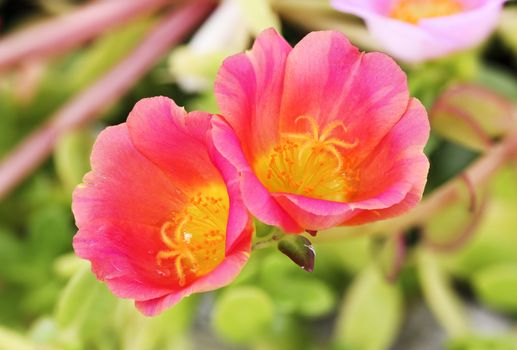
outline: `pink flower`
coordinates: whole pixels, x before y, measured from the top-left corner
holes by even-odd
[[[236,186],[226,187],[224,180],[214,163],[220,166],[225,160],[210,156],[210,115],[198,112],[188,114],[171,100],[162,96],[139,101],[129,116],[127,123],[108,128],[99,135],[91,157],[92,171],[85,176],[83,184],[78,186],[73,196],[73,210],[79,230],[74,239],[74,248],[78,256],[91,261],[94,273],[119,297],[134,299],[138,308],[146,315],[155,315],[192,293],[212,290],[230,283],[239,272],[249,257],[252,229],[248,212],[243,206]]]
[[[364,19],[372,36],[383,46],[386,52],[396,57],[409,62],[418,62],[447,55],[447,54],[469,48],[477,45],[487,38],[495,26],[505,0],[333,0],[332,4],[336,9],[359,16]]]
[[[216,150],[229,162],[223,170],[239,183],[244,204],[259,219],[269,224],[279,226],[288,232],[325,229],[338,225],[353,225],[383,219],[404,213],[420,201],[429,165],[422,150],[428,138],[429,126],[426,111],[418,100],[409,97],[405,74],[392,59],[381,53],[361,53],[339,32],[315,32],[308,35],[293,48],[273,30],[267,30],[258,37],[251,51],[230,57],[224,62],[216,80],[216,97],[223,116],[212,119],[214,143]]]

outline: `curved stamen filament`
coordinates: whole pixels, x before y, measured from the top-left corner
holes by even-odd
[[[297,124],[300,120],[304,120],[308,122],[311,128],[312,134],[314,139],[318,139],[319,129],[319,128],[316,122],[312,117],[304,115],[300,116],[295,119],[295,124]]]
[[[160,230],[160,238],[166,248],[156,254],[156,263],[163,267],[171,266],[176,273],[178,284],[183,287],[193,278],[204,275],[212,270],[224,259],[225,251],[225,236],[226,224],[228,217],[228,199],[225,187],[200,192],[191,198],[184,211],[173,213],[171,220],[164,223]],[[215,192],[223,197],[209,196],[210,191]]]
[[[306,115],[295,118],[295,124],[305,121],[308,131],[281,133],[280,142],[267,154],[257,160],[254,166],[263,183],[270,191],[277,192],[297,193],[312,197],[340,201],[345,200],[353,191],[353,184],[356,178],[356,173],[351,167],[351,161],[343,154],[342,150],[352,149],[359,144],[357,139],[350,143],[340,138],[337,132],[341,130],[342,134],[349,132],[342,121],[334,121],[325,126],[322,133],[315,119]]]

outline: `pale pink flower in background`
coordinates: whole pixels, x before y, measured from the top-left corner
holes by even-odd
[[[332,5],[338,10],[356,15],[364,19],[371,34],[384,49],[388,53],[399,59],[409,62],[419,62],[448,55],[448,54],[477,46],[488,37],[496,25],[505,0],[333,0]]]

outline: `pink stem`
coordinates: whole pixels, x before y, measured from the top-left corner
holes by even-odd
[[[85,6],[78,10],[55,19],[51,19],[14,33],[0,40],[0,72],[22,61],[36,56],[40,57],[61,52],[105,32],[109,28],[156,9],[170,2],[169,0],[104,0]]]
[[[389,283],[393,283],[396,281],[404,264],[406,257],[407,253],[406,246],[404,240],[404,233],[399,233],[394,235],[391,239],[395,240],[394,241],[395,247],[395,257],[393,263],[392,269],[388,272],[386,277]]]
[[[447,242],[435,242],[426,235],[424,229],[424,240],[426,245],[431,248],[438,251],[447,252],[454,251],[460,248],[465,245],[474,234],[479,226],[483,217],[484,213],[486,212],[487,202],[486,195],[478,209],[478,210],[472,214],[472,216],[466,227],[461,230],[453,239]]]
[[[100,116],[102,110],[126,93],[170,48],[188,34],[190,30],[208,14],[213,9],[213,2],[209,0],[199,0],[190,2],[186,5],[174,11],[155,27],[135,50],[112,70],[61,108],[45,125],[35,131],[20,145],[10,154],[6,157],[0,165],[0,199],[4,197],[10,190],[34,170],[51,152],[58,137],[66,132]]]
[[[501,143],[490,148],[486,154],[472,165],[466,169],[465,174],[468,178],[471,185],[475,188],[482,185],[487,182],[494,173],[499,169],[513,156],[517,153],[517,131],[513,131],[506,136]],[[412,211],[407,215],[396,220],[395,226],[409,227],[422,224],[430,217],[440,210],[443,206],[455,201],[459,198],[461,193],[458,178],[449,182],[434,192]]]
[[[477,196],[476,189],[466,173],[463,173],[459,175],[459,177],[465,184],[467,188],[469,196],[469,210],[472,214],[476,211],[477,207],[477,203],[478,201]]]

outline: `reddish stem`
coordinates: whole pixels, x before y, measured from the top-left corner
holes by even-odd
[[[477,207],[477,203],[478,201],[477,196],[476,189],[466,173],[461,173],[460,178],[465,184],[467,188],[469,196],[469,210],[472,214],[476,211]]]
[[[517,132],[513,131],[506,136],[501,143],[495,146],[491,147],[489,151],[466,170],[465,173],[468,178],[472,186],[476,188],[484,183],[511,157],[517,153]],[[449,182],[437,190],[412,211],[407,215],[394,220],[397,227],[402,226],[406,228],[411,226],[423,224],[430,217],[440,210],[445,205],[454,201],[460,197],[460,191],[461,187],[458,178]]]
[[[90,5],[86,5],[71,13],[57,18],[48,20],[7,36],[0,40],[0,71],[30,58],[46,56],[50,54],[56,54],[103,33],[108,29],[141,15],[152,11],[169,3],[169,0],[106,0],[96,2]]]
[[[391,239],[395,240],[394,241],[395,247],[395,256],[391,270],[387,273],[386,277],[389,283],[393,283],[396,281],[404,264],[406,258],[407,252],[406,246],[404,240],[404,233],[399,233],[394,235]]]
[[[431,248],[438,251],[447,252],[454,251],[465,245],[474,234],[479,226],[486,210],[488,200],[487,202],[486,196],[482,201],[479,207],[472,215],[469,222],[467,224],[457,235],[452,235],[455,237],[451,240],[446,242],[439,242],[433,241],[426,235],[424,230],[424,240],[426,245]]]
[[[206,17],[213,8],[213,2],[209,0],[197,0],[189,3],[170,14],[155,27],[135,50],[112,70],[61,108],[47,123],[36,130],[11,153],[6,157],[0,165],[0,199],[4,197],[10,190],[34,170],[52,151],[58,136],[91,120],[101,116],[101,111],[126,93],[169,49],[187,35],[193,27]]]

